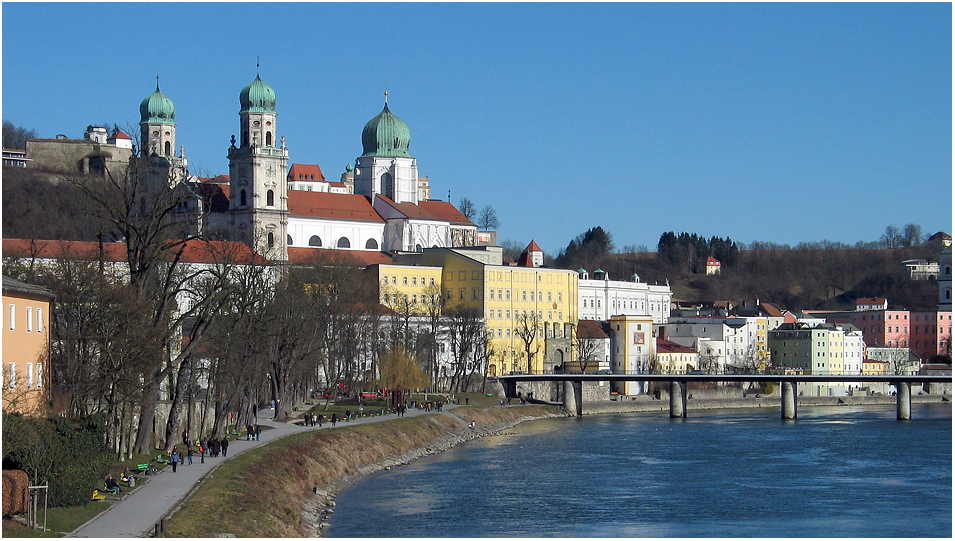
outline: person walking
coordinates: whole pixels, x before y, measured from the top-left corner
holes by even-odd
[[[222,456],[225,457],[227,456],[227,451],[229,444],[228,438],[224,436],[222,440],[221,441],[221,446]]]
[[[204,465],[204,461],[205,455],[207,442],[202,441],[200,441],[199,445],[200,459],[200,463]]]
[[[320,429],[323,425],[324,420],[324,416],[323,414],[319,414],[317,419],[317,423]]]
[[[170,460],[171,464],[173,473],[177,472],[177,468],[179,461],[179,456],[178,452],[174,447]]]
[[[337,414],[333,413],[331,417],[331,423],[333,427],[336,425],[337,419]]]
[[[255,441],[259,441],[260,440],[261,428],[259,425],[256,425],[255,428]]]
[[[192,465],[193,463],[192,458],[193,454],[193,450],[191,446],[188,446],[186,452],[188,465]]]

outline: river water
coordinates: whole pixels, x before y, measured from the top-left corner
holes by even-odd
[[[952,537],[952,421],[950,404],[913,405],[913,421],[897,422],[895,407],[802,407],[797,421],[781,421],[778,409],[690,411],[687,419],[670,419],[667,413],[606,415],[527,422],[496,436],[482,438],[400,468],[378,473],[339,495],[326,537]]]

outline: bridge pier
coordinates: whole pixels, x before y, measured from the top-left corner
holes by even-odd
[[[911,420],[911,401],[910,382],[899,382],[895,384],[897,389],[896,395],[897,401],[897,420]]]
[[[785,381],[781,383],[781,393],[782,397],[781,401],[782,419],[786,420],[795,419],[797,418],[797,408],[795,388],[795,383],[792,382]]]
[[[582,381],[564,380],[564,406],[568,413],[580,417],[582,414]]]
[[[685,418],[687,415],[686,409],[687,397],[687,383],[683,381],[678,381],[674,380],[670,382],[670,418]]]
[[[504,391],[505,397],[510,398],[516,398],[516,392],[517,382],[513,380],[505,380],[501,382]]]

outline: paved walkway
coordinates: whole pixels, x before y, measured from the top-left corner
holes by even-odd
[[[188,494],[211,471],[220,464],[249,449],[256,448],[287,435],[305,431],[331,428],[331,424],[327,419],[323,427],[307,427],[274,421],[268,418],[272,413],[270,409],[259,413],[258,424],[271,429],[261,431],[260,441],[248,441],[240,439],[229,443],[228,457],[206,458],[203,465],[198,456],[193,456],[193,465],[179,465],[175,474],[169,466],[156,475],[147,476],[148,482],[122,494],[126,496],[121,500],[113,502],[110,508],[71,533],[66,537],[107,538],[152,536],[157,522]],[[397,418],[395,413],[383,416],[367,417],[346,422],[339,422],[338,427],[391,420]],[[406,416],[428,414],[423,410],[408,409]]]

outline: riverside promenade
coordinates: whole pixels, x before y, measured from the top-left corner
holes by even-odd
[[[258,424],[263,428],[259,441],[248,441],[240,439],[230,443],[227,457],[206,458],[203,465],[199,456],[194,456],[192,465],[180,465],[174,474],[170,465],[155,475],[138,478],[149,480],[135,488],[123,491],[121,500],[114,501],[109,508],[72,532],[67,537],[97,538],[148,537],[154,533],[156,523],[187,498],[206,476],[212,472],[222,463],[248,450],[262,446],[287,435],[308,431],[330,429],[331,423],[326,421],[323,427],[306,427],[272,420],[268,418],[272,410],[259,411]],[[387,421],[398,418],[394,413],[382,416],[367,417],[339,423],[336,427]],[[405,416],[413,416],[429,414],[423,410],[408,409]],[[445,408],[454,407],[446,404]]]

